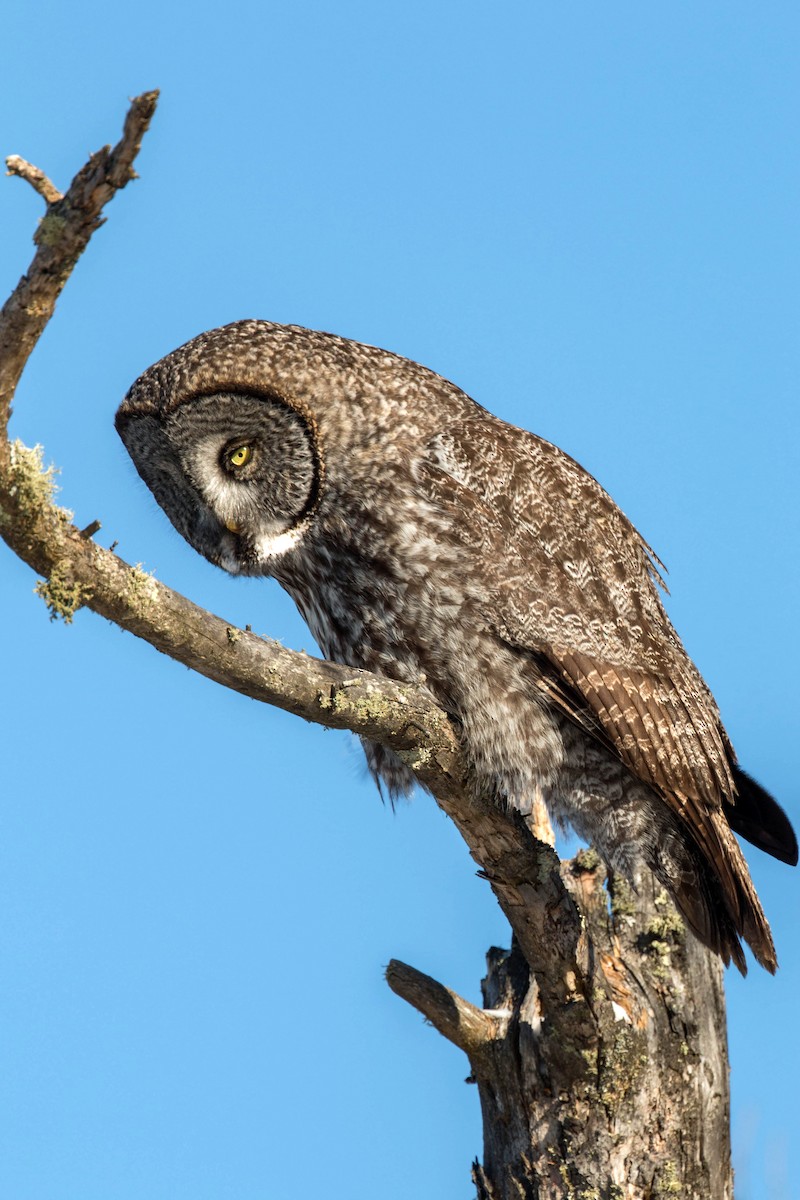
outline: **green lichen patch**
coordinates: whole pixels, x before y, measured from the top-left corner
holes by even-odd
[[[67,220],[60,214],[49,212],[40,222],[36,232],[36,241],[40,246],[54,247],[60,242],[67,226]]]
[[[399,749],[395,751],[398,758],[413,771],[417,771],[430,765],[433,757],[432,752],[429,748],[419,747],[405,750]]]
[[[685,935],[685,925],[667,892],[662,889],[654,896],[654,904],[661,914],[648,923],[644,930],[644,937],[649,940],[653,950],[662,953],[666,953],[672,948],[683,943]]]
[[[572,868],[575,873],[592,873],[603,868],[603,863],[599,854],[592,848],[580,849],[572,860]]]
[[[613,1038],[603,1049],[601,1056],[601,1069],[600,1098],[611,1116],[628,1100],[637,1097],[642,1079],[648,1065],[646,1043],[642,1033],[622,1024],[615,1029]]]
[[[645,926],[638,940],[640,950],[649,958],[654,976],[663,979],[668,977],[671,966],[671,952],[681,946],[685,938],[685,924],[667,896],[665,897],[667,904],[664,911]]]
[[[143,612],[155,604],[158,598],[157,584],[151,573],[145,572],[140,563],[135,565],[128,573],[127,582],[127,598],[129,606],[134,614]]]
[[[686,929],[677,912],[665,912],[662,917],[657,917],[646,925],[642,933],[642,947],[647,952],[664,958],[668,953],[683,942]]]
[[[18,439],[10,447],[11,481],[10,492],[22,514],[35,519],[47,510],[66,522],[72,521],[73,513],[55,504],[55,497],[59,489],[56,480],[58,469],[52,464],[44,467],[44,448],[40,445],[28,447]]]
[[[573,1169],[567,1162],[561,1161],[557,1166],[558,1173],[564,1186],[564,1200],[603,1200],[600,1190],[593,1186],[584,1186],[585,1180],[575,1185],[572,1178]],[[613,1193],[609,1200],[615,1200]]]
[[[348,690],[352,685],[344,683],[333,687],[329,694],[319,693],[318,700],[320,707],[341,715],[352,714],[358,719],[360,725],[383,724],[392,707],[389,701],[377,694],[350,695]]]
[[[50,620],[63,619],[66,624],[71,624],[75,614],[91,597],[91,589],[76,581],[70,576],[68,568],[56,565],[48,580],[39,581],[34,590],[44,600],[49,612]]]
[[[646,935],[656,940],[674,945],[682,943],[685,932],[685,927],[679,914],[675,909],[656,918],[647,925],[645,929]]]
[[[626,918],[634,918],[637,912],[636,897],[630,885],[619,874],[609,877],[608,886],[609,901],[612,918],[616,921]]]
[[[674,1162],[668,1161],[659,1169],[654,1196],[658,1198],[674,1197],[683,1194],[683,1188]]]
[[[367,730],[373,727],[383,728],[396,709],[397,700],[387,698],[379,693],[362,690],[360,679],[334,684],[329,690],[317,692],[317,703],[320,709],[341,717],[347,715],[349,727]],[[408,748],[395,748],[394,753],[413,770],[423,769],[433,762],[433,753],[430,748],[413,746]],[[401,704],[404,698],[402,692],[398,698]]]

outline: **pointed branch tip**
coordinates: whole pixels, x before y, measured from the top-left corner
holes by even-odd
[[[54,204],[63,199],[63,195],[41,169],[30,163],[18,155],[11,155],[6,158],[7,176],[17,176],[29,183],[48,205]]]
[[[477,1007],[429,976],[398,960],[391,960],[386,969],[386,982],[395,993],[418,1010],[442,1035],[472,1057],[500,1033],[504,1020]]]

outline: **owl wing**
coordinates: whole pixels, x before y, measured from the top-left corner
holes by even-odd
[[[430,499],[448,508],[468,550],[484,561],[489,587],[484,615],[499,637],[531,654],[541,664],[553,702],[612,749],[636,776],[657,789],[701,835],[711,813],[734,799],[733,754],[713,698],[670,623],[658,593],[662,581],[656,556],[597,481],[554,445],[487,415],[452,424],[429,442],[420,472]]]

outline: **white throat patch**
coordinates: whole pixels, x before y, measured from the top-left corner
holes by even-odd
[[[273,535],[265,535],[255,540],[255,546],[259,560],[264,562],[281,556],[298,545],[302,540],[306,527],[305,522],[279,534]]]
[[[223,535],[223,547],[217,563],[231,575],[249,575],[270,574],[273,566],[284,555],[301,543],[307,527],[307,521],[298,526],[278,534],[266,534],[256,539],[254,544],[255,558],[247,562],[242,561],[236,550],[236,545],[232,531]]]

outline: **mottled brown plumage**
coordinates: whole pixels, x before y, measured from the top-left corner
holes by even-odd
[[[566,454],[538,437],[502,422],[434,372],[383,351],[310,330],[243,321],[202,335],[151,367],[134,385],[119,410],[117,426],[141,474],[180,532],[207,558],[233,573],[272,574],[289,590],[326,656],[403,680],[422,678],[459,724],[476,786],[525,813],[540,794],[556,818],[571,824],[632,880],[644,862],[668,888],[688,922],[705,943],[744,969],[740,935],[770,971],[777,965],[771,936],[731,826],[785,861],[797,861],[792,829],[776,802],[740,772],[713,698],[670,624],[660,597],[658,559],[597,482]],[[394,794],[409,790],[414,777],[390,751],[367,744],[369,768]]]

